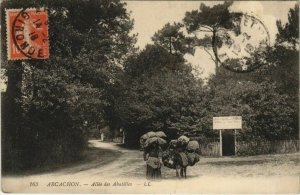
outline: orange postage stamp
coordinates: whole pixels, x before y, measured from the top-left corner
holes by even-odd
[[[30,8],[26,9],[7,9],[6,12],[7,34],[7,40],[8,60],[35,59],[45,59],[49,58],[49,52],[48,29],[48,18],[47,11],[43,8],[38,9],[36,8]]]

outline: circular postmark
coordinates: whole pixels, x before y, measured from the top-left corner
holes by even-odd
[[[256,17],[252,15],[247,14],[243,14],[239,19],[234,22],[232,30],[224,30],[218,34],[218,43],[214,46],[216,50],[217,55],[217,59],[221,64],[224,67],[229,70],[236,72],[249,72],[261,66],[262,63],[257,63],[259,62],[252,59],[261,58],[263,52],[265,52],[270,44],[270,38],[268,30],[261,20]]]
[[[17,49],[25,58],[32,59],[43,59],[48,58],[49,54],[48,47],[48,21],[47,14],[45,10],[37,9],[29,8],[31,9],[22,9],[15,17],[12,22],[11,31],[11,36],[14,44]]]

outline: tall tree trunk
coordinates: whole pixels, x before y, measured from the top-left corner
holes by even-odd
[[[212,47],[215,58],[214,63],[215,61],[215,69],[216,77],[219,71],[218,57],[217,54],[216,40],[217,36],[216,38],[217,29],[213,29],[212,42]]]
[[[169,40],[169,51],[171,55],[172,53],[172,37],[170,35]]]
[[[18,167],[17,163],[20,163],[19,159],[20,149],[19,140],[23,138],[19,137],[21,124],[22,115],[22,111],[21,106],[18,100],[22,99],[21,98],[21,93],[22,79],[23,67],[21,61],[16,61],[13,63],[11,63],[7,69],[8,82],[7,86],[7,90],[4,97],[2,108],[2,116],[3,122],[2,120],[3,125],[2,134],[2,149],[3,155],[2,153],[3,164],[4,168],[10,168],[14,169]]]

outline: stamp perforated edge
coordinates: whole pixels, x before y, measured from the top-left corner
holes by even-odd
[[[11,43],[10,36],[11,30],[9,27],[9,25],[11,21],[7,21],[9,20],[8,13],[10,11],[19,11],[19,12],[24,8],[11,8],[5,9],[5,19],[6,37],[7,59],[11,61],[20,60],[44,60],[49,59],[50,55],[50,48],[49,31],[49,22],[48,13],[48,9],[44,7],[40,8],[38,9],[40,9],[46,12],[47,26],[48,26],[47,30],[48,40],[48,57],[44,59],[28,58],[25,55],[24,58],[18,58],[10,59],[10,51],[9,47]],[[28,7],[30,8],[26,8],[26,10],[31,11],[36,11],[38,8]]]

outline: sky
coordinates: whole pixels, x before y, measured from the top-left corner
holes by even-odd
[[[223,3],[223,1],[125,1],[127,4],[127,10],[131,11],[131,17],[134,19],[135,25],[132,33],[138,33],[137,45],[140,49],[144,48],[146,44],[151,43],[151,38],[155,32],[162,28],[166,23],[181,22],[186,12],[189,11],[199,9],[201,3],[211,6]],[[274,43],[277,31],[276,20],[280,20],[284,23],[286,23],[289,9],[294,7],[297,1],[235,1],[231,7],[231,11],[241,11],[244,13],[251,13],[258,17],[265,25],[270,34],[270,41],[272,45]],[[215,65],[208,54],[202,49],[197,49],[194,56],[190,55],[185,56],[186,60],[191,63],[194,67],[202,72],[201,77],[205,79],[211,74],[213,74],[215,69]]]

